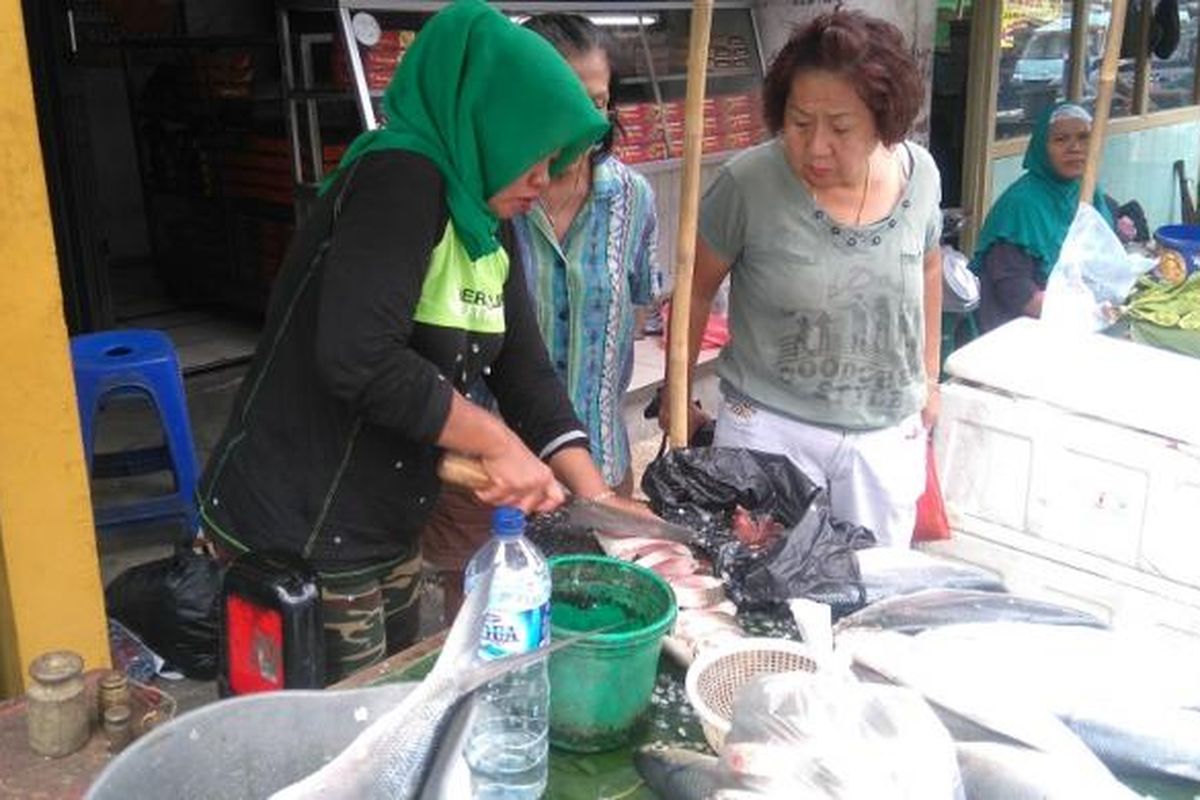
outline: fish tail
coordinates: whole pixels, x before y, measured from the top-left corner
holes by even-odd
[[[440,675],[447,671],[458,670],[476,660],[476,656],[482,636],[484,621],[490,597],[494,573],[494,568],[488,567],[478,578],[467,595],[452,625],[430,674]]]

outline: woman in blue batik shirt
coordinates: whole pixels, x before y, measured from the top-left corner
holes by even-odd
[[[566,386],[578,416],[589,429],[593,458],[607,482],[617,493],[627,496],[633,491],[628,436],[622,418],[622,401],[632,376],[636,306],[652,303],[652,275],[656,270],[656,220],[653,194],[646,180],[610,154],[613,133],[551,182],[534,209],[515,220],[515,231],[540,327],[553,363]],[[552,43],[576,71],[597,107],[611,112],[610,36],[584,16],[547,12],[523,23]]]

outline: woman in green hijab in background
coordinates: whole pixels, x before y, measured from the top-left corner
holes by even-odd
[[[487,504],[520,506],[525,512],[551,510],[565,499],[556,478],[581,497],[596,497],[608,490],[588,453],[588,439],[546,354],[518,263],[510,261],[506,220],[531,208],[557,166],[571,163],[609,130],[573,71],[543,38],[517,26],[480,0],[459,0],[429,20],[405,56],[384,97],[385,126],[357,137],[295,237],[275,286],[260,343],[223,435],[206,468],[199,494],[204,533],[222,557],[266,549],[304,558],[321,576],[328,681],[336,680],[410,643],[416,635],[420,559],[418,535],[438,494],[437,460],[445,448],[480,458],[493,483],[478,495]],[[480,377],[497,397],[505,422],[470,403],[464,393]]]
[[[985,332],[1020,316],[1040,317],[1045,286],[1079,203],[1080,180],[1085,169],[1092,118],[1086,110],[1076,104],[1060,103],[1046,110],[1035,126],[1022,164],[1027,171],[994,203],[984,223],[971,267],[980,277],[980,305],[977,312],[980,329]],[[1112,224],[1102,190],[1097,187],[1093,200],[1094,207]]]

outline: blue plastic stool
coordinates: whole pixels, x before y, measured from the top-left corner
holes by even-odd
[[[188,538],[196,532],[198,523],[194,496],[197,478],[197,463],[179,364],[171,340],[160,331],[127,329],[75,336],[70,341],[86,462],[93,478],[110,478],[169,469],[174,473],[175,484],[173,493],[138,502],[95,508],[95,524],[100,528],[165,518],[183,518]],[[163,429],[165,446],[140,449],[94,456],[95,418],[107,396],[135,394],[147,396],[157,411]]]

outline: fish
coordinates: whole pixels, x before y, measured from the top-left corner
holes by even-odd
[[[859,627],[879,628],[904,633],[919,633],[929,628],[945,625],[979,622],[1025,622],[1049,625],[1075,625],[1107,629],[1106,623],[1089,613],[1050,602],[999,592],[949,588],[936,588],[882,599],[841,619],[837,625],[837,630]]]
[[[920,646],[919,639],[890,631],[853,629],[842,632],[836,639],[837,652],[891,683],[909,687],[921,693],[939,715],[942,709],[970,723],[981,731],[991,732],[998,740],[1015,742],[1027,747],[1073,759],[1081,771],[1109,772],[1092,751],[1050,711],[1016,691],[1006,691],[986,678],[954,662],[931,657],[929,650]]]
[[[926,653],[926,659],[954,663],[958,669],[986,678],[995,687],[1008,687],[1034,699],[1059,716],[1071,714],[1095,715],[1113,703],[1114,696],[1151,708],[1200,708],[1200,673],[1194,668],[1200,661],[1200,645],[1163,639],[1149,632],[1033,623],[999,622],[946,625],[924,631],[912,638]]]
[[[958,800],[962,797],[952,741],[933,711],[919,693],[903,687],[863,684],[833,666],[813,672],[797,672],[760,676],[738,691],[731,728],[720,755],[725,787],[758,791],[760,797],[841,800],[890,797],[917,800]]]
[[[1112,772],[1122,775],[1180,778],[1200,782],[1200,713],[1194,709],[1200,698],[1200,678],[1193,669],[1200,655],[1146,635],[1087,627],[1012,623],[977,623],[934,628],[913,636],[862,628],[839,631],[838,646],[853,654],[857,673],[864,667],[893,682],[914,682],[936,705],[945,725],[957,741],[990,740],[1020,744],[1052,753],[1063,738],[1042,721],[1037,733],[1030,734],[1029,723],[1013,725],[1010,718],[1036,710],[1055,719]],[[943,694],[957,692],[948,701]]]
[[[663,645],[667,653],[677,662],[683,666],[690,666],[701,650],[722,645],[733,639],[741,638],[745,635],[732,611],[715,607],[701,609],[681,608],[677,616],[673,632],[664,638]]]
[[[723,580],[714,576],[708,575],[691,574],[684,576],[673,576],[667,580],[674,591],[678,606],[682,609],[710,609],[718,607],[726,598]]]
[[[392,710],[388,711],[356,737],[342,752],[310,775],[270,795],[273,800],[391,800],[416,797],[423,786],[450,713],[477,688],[487,682],[540,661],[554,651],[595,633],[565,638],[532,652],[482,662],[478,650],[492,582],[492,570],[482,573],[452,625],[438,659],[428,676]]]
[[[1005,587],[999,574],[975,565],[949,559],[940,558],[921,551],[879,546],[855,551],[863,584],[870,599],[905,594],[928,588],[956,588],[1000,591]]]
[[[709,800],[721,787],[721,773],[720,762],[716,757],[683,748],[658,743],[638,748],[634,753],[633,759],[636,769],[651,790],[662,800]]]
[[[1141,797],[1110,776],[1093,773],[1079,774],[1072,760],[1020,746],[990,742],[971,742],[956,744],[957,760],[967,800],[1080,800],[1134,800]]]
[[[689,557],[691,553],[687,546],[681,543],[668,540],[648,537],[631,537],[627,538],[608,536],[601,533],[594,533],[595,538],[607,555],[624,560],[631,561],[657,551],[665,551],[681,557]]]
[[[1124,702],[1104,709],[1103,716],[1089,717],[1079,714],[1067,714],[1062,717],[1065,724],[1073,731],[1119,776],[1176,778],[1200,784],[1200,713],[1187,709],[1150,708],[1137,704]]]
[[[683,556],[677,555],[668,550],[654,550],[633,560],[633,563],[651,570],[660,576],[668,580],[693,575],[699,566],[691,553]]]
[[[770,513],[759,515],[754,514],[740,505],[736,505],[732,514],[731,525],[732,534],[743,544],[753,549],[761,549],[769,546],[784,533],[784,526],[774,519]]]
[[[679,612],[675,622],[674,635],[689,640],[696,640],[715,633],[726,633],[733,635],[742,636],[743,632],[735,616],[723,611],[704,609],[684,609]]]
[[[649,537],[616,538],[596,532],[595,536],[602,549],[609,556],[634,563],[651,570],[669,582],[677,578],[693,575],[700,566],[690,549],[680,542]]]
[[[936,557],[919,551],[880,546],[864,548],[854,551],[860,574],[859,584],[847,583],[829,586],[806,592],[805,598],[830,605],[836,619],[888,598],[932,588],[946,588],[1001,592],[1005,589],[1002,578],[993,572],[971,564]]]

